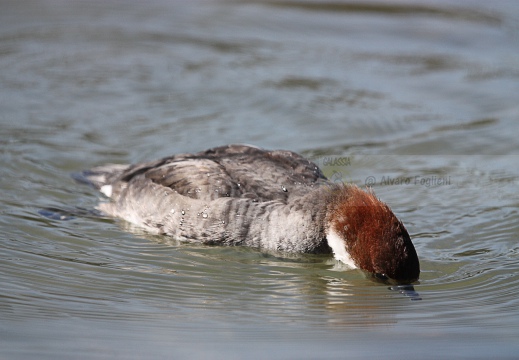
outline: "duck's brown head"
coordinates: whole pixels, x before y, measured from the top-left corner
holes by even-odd
[[[354,185],[343,185],[331,191],[326,221],[328,227],[326,234],[328,243],[337,259],[353,267],[359,268],[371,273],[378,278],[385,279],[399,283],[410,283],[418,279],[420,270],[418,257],[407,230],[387,205],[378,199],[371,190],[364,191]]]

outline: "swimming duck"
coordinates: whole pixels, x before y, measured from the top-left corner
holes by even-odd
[[[317,165],[294,152],[280,150],[270,151],[248,145],[227,145],[192,154],[180,154],[154,161],[128,165],[103,165],[84,172],[76,178],[93,186],[111,199],[98,205],[105,215],[121,218],[155,233],[171,236],[177,239],[213,245],[247,246],[266,251],[276,251],[297,253],[332,254],[336,259],[352,268],[359,268],[379,278],[400,283],[409,283],[418,279],[420,270],[418,257],[406,228],[385,203],[379,200],[371,190],[363,190],[353,184],[337,184],[327,179]]]

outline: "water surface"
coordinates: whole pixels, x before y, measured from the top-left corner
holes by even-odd
[[[519,82],[519,7],[515,1],[335,2],[281,1],[74,1],[44,0],[19,2],[4,0],[0,14],[0,223],[0,356],[11,359],[42,358],[237,358],[403,358],[515,358],[519,352],[519,277],[519,184],[517,126]],[[285,256],[241,248],[202,247],[144,233],[123,222],[90,215],[100,197],[94,190],[74,183],[69,173],[109,162],[124,163],[142,161],[181,152],[195,151],[228,143],[246,143],[298,151],[315,160],[332,179],[372,186],[406,224],[421,260],[421,279],[414,286],[421,300],[374,281],[359,271],[347,271],[327,256]],[[41,216],[41,209],[86,209],[86,214],[66,220]]]

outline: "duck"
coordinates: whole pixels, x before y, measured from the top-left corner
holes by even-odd
[[[118,164],[101,165],[75,175],[76,179],[98,190],[108,198],[98,204],[98,210],[106,216],[123,219],[152,233],[207,245],[246,246],[269,252],[329,254],[350,269],[359,269],[379,279],[400,284],[409,284],[418,280],[420,272],[419,260],[408,231],[386,203],[382,202],[370,188],[362,189],[356,185],[329,180],[315,163],[294,152],[286,150],[270,150],[248,145],[234,144],[213,148],[193,154],[179,154],[152,161],[124,165]]]

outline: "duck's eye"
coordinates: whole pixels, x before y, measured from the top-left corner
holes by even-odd
[[[379,280],[388,280],[388,276],[382,273],[375,273],[374,276],[376,278]]]

